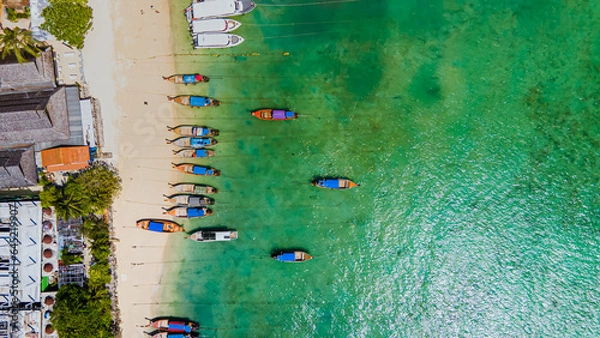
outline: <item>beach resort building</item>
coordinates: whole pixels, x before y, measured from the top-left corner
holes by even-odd
[[[42,167],[42,159],[40,151],[57,147],[74,146],[87,146],[90,142],[95,144],[94,120],[90,100],[80,100],[80,89],[75,86],[60,86],[56,85],[54,56],[52,48],[46,48],[39,57],[24,63],[10,62],[0,63],[0,166],[0,189],[32,187],[37,184],[37,176],[36,167]],[[62,164],[55,161],[61,158],[54,156],[51,165],[56,166]],[[82,167],[80,165],[74,166],[70,162],[65,164],[64,168]],[[61,154],[73,153],[73,151],[63,150]],[[77,148],[77,154],[81,154],[81,148]],[[79,156],[76,161],[87,158]]]

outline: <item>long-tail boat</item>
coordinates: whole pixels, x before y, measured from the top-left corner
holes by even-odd
[[[195,149],[199,148],[203,148],[207,146],[212,146],[217,144],[218,142],[216,139],[208,137],[204,138],[186,137],[180,137],[173,140],[166,139],[167,144],[173,144],[182,147],[195,148]]]
[[[175,333],[163,332],[159,332],[152,335],[151,334],[151,338],[190,338],[194,337],[190,334],[186,333]]]
[[[181,125],[174,127],[167,127],[169,131],[172,131],[177,134],[181,136],[219,136],[219,131],[215,129],[203,126],[187,125]]]
[[[203,96],[198,96],[183,95],[179,96],[173,97],[168,97],[168,102],[175,102],[185,106],[188,106],[196,108],[216,106],[220,106],[220,101],[215,99]]]
[[[292,120],[297,118],[297,113],[290,111],[279,109],[260,109],[249,113],[252,115],[262,120],[270,120],[275,121],[288,120]]]
[[[210,205],[214,204],[214,200],[210,198],[201,195],[185,194],[177,194],[169,196],[164,195],[165,199],[164,201],[175,204],[181,206],[196,207]]]
[[[189,236],[183,238],[188,238],[194,241],[200,242],[217,241],[228,241],[235,240],[239,237],[237,231],[225,230],[200,230],[193,233]]]
[[[209,77],[201,75],[201,74],[196,73],[194,74],[177,74],[166,77],[163,76],[163,79],[169,82],[176,84],[182,84],[189,85],[187,84],[205,83],[210,81]]]
[[[142,229],[155,232],[170,233],[181,231],[186,231],[183,227],[176,223],[171,221],[155,219],[143,219],[136,222],[136,226]]]
[[[312,185],[323,188],[339,190],[350,189],[360,185],[348,179],[337,178],[335,179],[320,179],[312,181]]]
[[[167,214],[179,218],[197,218],[209,216],[213,214],[212,210],[205,207],[194,207],[176,206],[171,208],[163,210],[163,214]]]
[[[156,318],[154,319],[149,319],[150,322],[145,326],[154,328],[161,332],[174,333],[190,333],[199,330],[199,325],[197,322],[184,319],[157,318]]]
[[[220,176],[220,171],[216,169],[208,167],[187,163],[176,164],[172,163],[173,167],[182,172],[190,174],[205,176]]]
[[[298,262],[302,262],[313,259],[313,256],[312,256],[305,252],[301,251],[282,251],[280,252],[272,255],[272,258],[278,261],[283,262],[293,263]]]
[[[176,151],[174,150],[173,152],[175,156],[186,158],[205,158],[212,157],[216,154],[214,150],[202,149],[183,149]]]
[[[197,194],[201,194],[205,195],[218,193],[218,189],[210,186],[198,184],[190,183],[179,183],[173,184],[169,183],[170,186],[176,190],[182,193]]]

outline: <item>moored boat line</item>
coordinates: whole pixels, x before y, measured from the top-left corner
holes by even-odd
[[[169,131],[173,131],[175,133],[181,136],[219,136],[219,131],[215,129],[209,127],[192,125],[181,125],[174,127],[167,127]]]
[[[172,144],[176,145],[180,147],[196,148],[203,148],[207,146],[212,146],[217,144],[218,142],[216,139],[208,137],[199,138],[193,137],[189,137],[180,137],[176,139],[172,140],[166,139],[167,144]]]
[[[189,163],[184,163],[178,164],[172,163],[172,166],[178,170],[185,173],[203,176],[220,176],[220,171],[216,169],[208,167],[202,166],[197,165]]]
[[[182,105],[196,108],[209,107],[215,107],[220,105],[220,101],[209,97],[202,96],[184,95],[172,97],[169,96],[167,97],[169,102],[174,102]]]
[[[171,221],[156,219],[143,219],[136,222],[136,226],[142,229],[155,232],[170,233],[182,231],[186,231],[183,227],[176,223]]]
[[[203,158],[214,157],[216,153],[215,152],[214,150],[204,149],[182,149],[180,150],[173,150],[174,155],[179,157],[186,158]]]
[[[196,73],[192,74],[175,74],[168,77],[163,77],[163,79],[169,82],[176,84],[182,84],[189,85],[187,84],[205,83],[210,81],[209,77]]]

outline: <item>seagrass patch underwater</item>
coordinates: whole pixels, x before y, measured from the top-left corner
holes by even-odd
[[[594,336],[600,331],[599,248],[600,114],[600,3],[592,1],[366,1],[309,1],[269,0],[244,17],[236,17],[243,25],[235,32],[247,40],[236,48],[191,51],[183,10],[190,1],[176,0],[171,4],[178,72],[210,75],[210,83],[176,88],[182,94],[208,95],[224,102],[220,107],[201,110],[177,108],[182,123],[193,122],[219,129],[217,155],[204,163],[223,171],[223,176],[196,179],[219,188],[212,217],[193,221],[186,228],[227,227],[240,231],[236,242],[196,243],[175,236],[170,240],[169,260],[181,263],[165,265],[163,296],[164,312],[198,319],[205,337],[303,337]],[[350,191],[329,191],[310,186],[311,179],[323,176],[344,176],[361,184]],[[301,114],[296,121],[263,122],[249,115],[251,109],[288,108]],[[273,249],[300,248],[315,256],[314,260],[300,264],[282,264],[269,258]]]

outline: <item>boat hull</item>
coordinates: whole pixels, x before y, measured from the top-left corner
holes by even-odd
[[[244,38],[238,35],[232,34],[208,33],[194,34],[192,38],[192,43],[195,49],[210,49],[229,48],[237,46],[244,42]]]
[[[179,157],[184,158],[203,158],[214,157],[216,153],[215,152],[214,150],[200,149],[183,149],[178,151],[174,151],[174,154]]]
[[[216,1],[210,0],[208,1],[195,1],[188,7],[184,11],[184,15],[190,24],[193,20],[199,20],[217,18],[223,18],[242,15],[250,12],[256,8],[256,3],[249,1],[239,1],[244,6],[240,9],[235,6],[229,6],[229,8],[219,8],[221,9],[206,8]],[[222,3],[229,3],[233,4],[236,2],[232,0],[216,0]]]
[[[297,118],[297,113],[285,110],[279,109],[260,109],[252,112],[251,111],[251,115],[261,120],[274,121],[278,121],[293,120]]]
[[[196,34],[209,33],[226,33],[231,32],[235,30],[241,26],[241,23],[235,20],[226,18],[214,18],[216,19],[198,20],[193,20],[190,24],[190,33],[192,36]]]
[[[207,242],[226,241],[230,241],[235,240],[239,237],[237,231],[230,231],[228,230],[218,231],[202,230],[192,233],[188,238],[194,241],[199,242]]]
[[[178,224],[174,222],[164,220],[152,219],[144,219],[136,222],[136,226],[142,229],[154,232],[166,233],[181,232],[186,231],[183,227]]]
[[[210,81],[209,77],[196,73],[192,74],[178,74],[167,77],[163,77],[163,79],[169,82],[176,84],[183,84],[187,85],[189,84],[206,83]]]
[[[184,173],[196,175],[201,176],[220,176],[220,171],[213,168],[195,165],[193,164],[173,164],[173,167],[180,171]]]
[[[207,195],[214,194],[218,193],[218,189],[210,186],[190,183],[179,183],[177,184],[168,184],[173,188],[179,192],[183,193]]]
[[[297,251],[282,251],[271,256],[274,259],[281,262],[288,263],[295,263],[304,262],[313,259],[313,256],[312,256],[305,252],[295,250]]]
[[[173,217],[180,218],[200,218],[209,216],[213,214],[212,210],[205,207],[183,207],[178,206],[170,208],[164,211],[163,214],[167,214]]]
[[[198,207],[210,205],[214,205],[214,200],[210,198],[201,195],[185,194],[178,194],[170,196],[165,196],[165,202],[171,203],[175,204],[179,206],[194,207]]]
[[[199,138],[193,137],[180,137],[174,140],[166,140],[167,144],[172,144],[180,147],[184,147],[198,149],[203,148],[209,146],[215,146],[218,142],[216,139],[208,137],[203,137]]]
[[[355,187],[360,186],[359,185],[350,180],[346,179],[320,179],[312,181],[312,185],[321,188],[336,190],[344,190],[351,189]]]
[[[219,131],[215,129],[207,127],[202,126],[188,125],[183,125],[172,128],[168,126],[168,130],[173,132],[183,137],[206,136],[219,136]]]
[[[145,327],[150,327],[154,328],[160,332],[167,333],[181,333],[188,334],[198,330],[200,325],[197,322],[180,320],[162,319],[156,319],[150,320],[150,323]]]
[[[195,108],[214,107],[220,105],[220,101],[212,98],[201,96],[182,95],[180,96],[172,97],[168,97],[168,101],[177,103],[185,106],[189,106]]]

